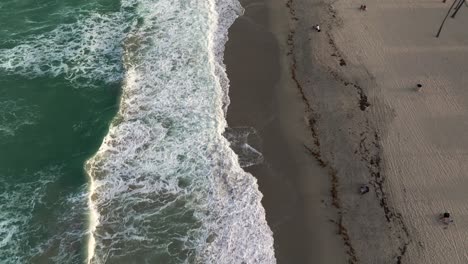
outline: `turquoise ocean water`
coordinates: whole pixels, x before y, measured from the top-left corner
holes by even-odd
[[[0,263],[12,264],[21,263],[274,263],[272,234],[266,223],[255,178],[243,171],[223,134],[226,127],[225,109],[229,102],[227,95],[228,84],[222,58],[228,27],[242,11],[238,1],[182,0],[1,0],[0,5]]]

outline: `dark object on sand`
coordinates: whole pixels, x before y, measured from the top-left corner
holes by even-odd
[[[422,84],[418,83],[417,86],[416,90],[419,91],[422,89]]]
[[[452,222],[453,222],[453,220],[450,215],[450,213],[446,212],[442,214],[441,214],[439,219],[443,224],[447,225]]]
[[[463,5],[465,3],[466,5],[466,1],[464,0],[463,1],[459,1],[459,2],[455,8],[454,10],[456,10],[452,13],[451,18],[455,18],[456,15],[460,9]],[[468,7],[468,4],[467,5]]]
[[[362,195],[369,192],[370,190],[370,189],[367,185],[363,185],[359,188],[361,189],[359,190],[361,195]]]
[[[456,14],[466,0],[454,0],[442,22],[438,31],[436,35],[436,39],[437,38],[440,36],[441,32],[446,20],[452,11],[452,10],[456,5],[454,14],[453,12],[452,18],[454,18]]]
[[[321,30],[319,25],[317,23],[316,25],[312,27],[318,32],[322,31]]]
[[[361,5],[360,8],[361,11],[366,11],[367,10],[367,6],[365,5]]]

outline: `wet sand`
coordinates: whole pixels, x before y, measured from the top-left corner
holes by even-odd
[[[254,127],[261,138],[251,143],[263,153],[265,162],[246,169],[258,178],[268,222],[274,233],[276,256],[279,263],[468,263],[468,231],[467,158],[468,82],[466,76],[468,65],[468,37],[466,30],[468,19],[462,7],[456,19],[449,19],[440,38],[434,38],[438,27],[451,2],[413,0],[404,2],[372,0],[366,1],[367,11],[359,11],[360,2],[308,0],[270,1],[255,0],[243,3],[247,13],[232,26],[225,56],[228,74],[231,81],[230,96],[232,101],[227,115],[230,127],[246,126]],[[437,215],[448,210],[455,216],[455,222],[447,229],[437,221]],[[364,183],[370,187],[370,193],[359,195],[358,189]],[[312,27],[319,23],[323,31],[317,33]],[[415,88],[417,83],[423,83],[423,89],[418,93]]]
[[[303,121],[303,106],[297,103],[297,92],[291,84],[288,72],[289,65],[284,46],[272,32],[270,21],[273,10],[262,1],[252,1],[243,4],[247,12],[230,27],[229,40],[226,46],[225,61],[230,82],[230,104],[227,116],[229,127],[254,127],[261,140],[252,139],[251,144],[263,153],[265,162],[245,169],[258,179],[260,191],[264,194],[263,204],[267,213],[267,220],[274,233],[276,257],[279,263],[316,263],[321,260],[325,263],[343,263],[345,258],[341,240],[337,235],[335,225],[330,220],[334,218],[334,212],[327,209],[326,202],[329,198],[330,182],[304,146],[301,137],[308,137],[302,132],[307,129]],[[288,24],[288,15],[283,9],[283,22]],[[335,248],[342,252],[337,254]]]

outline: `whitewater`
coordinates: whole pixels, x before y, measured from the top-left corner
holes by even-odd
[[[11,80],[11,94],[24,90],[25,98],[0,98],[0,140],[16,142],[16,136],[30,128],[26,138],[18,138],[18,142],[32,142],[25,152],[34,150],[29,171],[25,167],[28,160],[20,160],[17,171],[8,169],[10,164],[0,164],[0,262],[7,264],[38,263],[126,263],[275,263],[272,232],[267,224],[256,179],[240,167],[262,162],[262,155],[244,142],[252,129],[229,130],[226,121],[229,83],[223,62],[223,57],[228,28],[244,12],[238,0],[148,0],[64,1],[59,4],[48,1],[21,4],[13,0],[0,3],[0,7],[11,10],[2,15],[12,21],[0,30],[0,75]],[[48,110],[56,100],[66,99],[63,105],[92,100],[97,104],[104,99],[103,90],[121,86],[119,109],[97,151],[93,156],[102,135],[96,140],[96,145],[87,155],[78,141],[68,156],[47,160],[68,143],[66,136],[76,135],[75,139],[91,133],[87,130],[102,127],[104,133],[109,119],[102,119],[104,109],[96,107],[85,116],[86,106],[76,106],[74,121],[69,111],[60,116],[65,135],[61,142],[50,137],[47,122],[57,123]],[[35,100],[27,96],[41,89],[46,96]],[[233,147],[247,153],[240,158],[232,151]],[[28,19],[16,19],[15,12],[28,15]],[[41,124],[43,138],[34,129]],[[81,120],[81,114],[90,119]],[[80,165],[86,159],[83,171]]]
[[[188,0],[184,1],[160,0],[123,0],[121,4],[122,17],[130,17],[122,39],[123,83],[120,107],[98,152],[86,162],[85,168],[89,176],[88,206],[90,211],[87,263],[275,263],[272,233],[265,220],[265,214],[255,178],[243,170],[223,133],[227,127],[225,116],[229,104],[228,91],[229,82],[226,76],[223,55],[228,28],[244,10],[236,0]],[[77,71],[71,78],[78,78],[82,71]]]

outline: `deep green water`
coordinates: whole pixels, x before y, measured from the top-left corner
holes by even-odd
[[[84,161],[96,151],[108,129],[109,123],[117,111],[120,82],[106,82],[98,78],[82,81],[71,82],[64,72],[55,76],[49,72],[38,74],[31,70],[24,72],[19,69],[10,70],[0,67],[0,263],[81,263],[85,258],[87,216],[85,192],[88,180],[83,168]],[[0,58],[0,64],[15,56],[6,54],[15,47],[27,43],[34,48],[34,40],[54,30],[60,25],[77,23],[76,15],[91,11],[104,13],[120,7],[118,1],[38,0],[23,0],[17,1],[3,0],[0,4],[0,51],[4,53]],[[65,52],[48,54],[61,58],[66,57]],[[78,40],[84,37],[79,33],[72,36]]]

